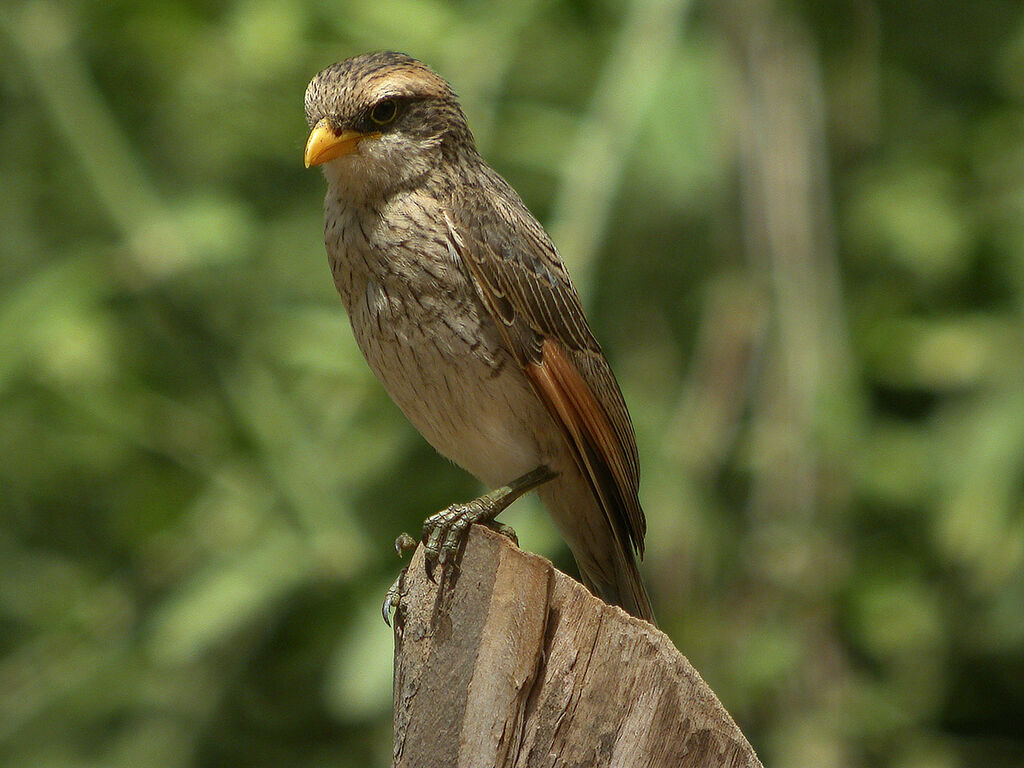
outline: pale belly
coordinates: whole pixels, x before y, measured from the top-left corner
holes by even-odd
[[[490,487],[500,486],[543,464],[559,464],[560,435],[553,434],[551,420],[517,364],[500,349],[495,328],[484,329],[465,305],[443,306],[419,296],[415,301],[385,293],[372,280],[359,298],[348,306],[356,340],[376,376],[408,419],[438,452],[455,462]]]

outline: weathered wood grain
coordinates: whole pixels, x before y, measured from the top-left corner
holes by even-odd
[[[761,764],[746,739],[707,684],[660,630],[600,601],[544,559],[518,550],[504,537],[474,525],[459,570],[443,569],[436,585],[426,577],[421,548],[414,554],[404,583],[402,601],[395,619],[394,762],[395,768],[494,768],[643,767],[760,768]]]

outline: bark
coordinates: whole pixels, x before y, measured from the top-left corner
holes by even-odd
[[[544,559],[519,550],[502,536],[474,525],[459,568],[437,569],[437,585],[426,577],[421,547],[413,556],[403,586],[402,600],[395,618],[394,766],[404,768],[448,768],[637,767],[762,768],[754,751],[716,696],[663,632],[615,607],[606,605]]]

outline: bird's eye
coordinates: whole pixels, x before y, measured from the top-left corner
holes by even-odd
[[[398,114],[398,104],[396,100],[392,99],[385,99],[374,106],[370,114],[371,120],[376,124],[382,126],[392,122]]]

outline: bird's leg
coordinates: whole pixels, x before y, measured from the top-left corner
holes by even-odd
[[[483,523],[518,543],[515,531],[510,527],[493,519],[521,496],[555,477],[556,473],[546,466],[541,465],[507,484],[469,502],[453,504],[428,518],[424,523],[422,537],[427,575],[433,580],[434,567],[438,564],[445,565],[455,558],[470,526],[474,523]],[[391,609],[397,606],[405,573],[404,569],[386,593],[382,609],[385,621],[390,625],[389,617]],[[399,556],[416,547],[416,541],[404,532],[396,539],[395,546]]]
[[[424,522],[422,539],[424,543],[427,574],[433,580],[433,567],[438,564],[443,566],[457,557],[461,545],[470,526],[474,523],[482,523],[494,526],[498,532],[508,535],[515,541],[515,534],[509,526],[502,524],[494,525],[494,519],[519,497],[554,477],[555,473],[547,467],[542,465],[505,485],[471,501],[452,505],[430,517]]]

